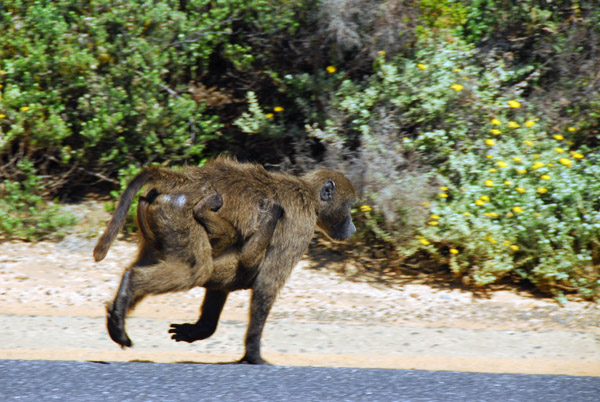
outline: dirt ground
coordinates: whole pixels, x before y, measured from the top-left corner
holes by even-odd
[[[274,364],[361,367],[583,375],[600,376],[600,305],[578,300],[561,307],[554,300],[508,289],[477,296],[468,290],[421,283],[407,278],[396,280],[363,273],[349,261],[341,262],[339,253],[325,257],[320,253],[318,259],[307,258],[298,264],[272,310],[263,339],[264,357]],[[2,242],[0,248],[0,359],[38,359],[120,361],[193,362],[204,363],[229,362],[241,357],[249,303],[249,292],[234,292],[228,301],[218,330],[211,338],[192,344],[177,343],[169,339],[168,324],[196,321],[204,290],[196,289],[181,293],[150,297],[136,309],[126,324],[135,346],[123,351],[107,337],[104,319],[104,303],[113,297],[123,268],[134,257],[135,242],[119,240],[112,246],[106,259],[99,263],[93,262],[92,249],[96,238],[108,216],[102,209],[82,205],[72,207],[83,222],[75,231],[60,242]]]

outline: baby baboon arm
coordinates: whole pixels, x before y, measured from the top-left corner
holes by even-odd
[[[218,193],[213,193],[199,201],[193,208],[193,214],[196,220],[205,228],[211,244],[213,257],[220,255],[223,251],[237,242],[239,237],[238,232],[229,221],[219,216],[217,212],[221,207],[223,203],[222,197]]]
[[[194,324],[187,323],[183,324],[172,324],[168,332],[172,334],[171,338],[178,342],[182,341],[191,343],[197,340],[205,339],[211,336],[216,330],[221,313],[228,296],[229,292],[220,290],[211,289],[207,289],[202,307],[202,312],[198,321]]]
[[[253,268],[257,266],[263,258],[272,239],[277,223],[282,216],[284,211],[282,207],[271,200],[264,200],[261,206],[261,213],[257,225],[258,229],[246,242],[241,249],[240,258],[240,265],[247,268]]]

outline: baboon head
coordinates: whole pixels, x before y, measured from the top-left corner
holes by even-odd
[[[350,237],[356,230],[351,218],[350,209],[356,198],[356,193],[353,185],[346,177],[339,173],[326,169],[321,169],[304,176],[304,178],[318,194],[319,205],[317,209],[317,227],[329,237],[334,240],[344,240]]]

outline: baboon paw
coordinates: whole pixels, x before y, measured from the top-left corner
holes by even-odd
[[[274,201],[270,199],[264,199],[259,202],[259,207],[262,212],[267,212],[276,220],[280,218],[283,215],[284,211],[283,207]]]
[[[107,329],[111,338],[115,343],[119,344],[122,348],[131,347],[133,344],[125,331],[124,326],[124,322],[123,318],[108,309],[107,314]]]
[[[198,340],[202,340],[208,338],[215,332],[215,328],[208,328],[194,324],[184,323],[186,324],[171,324],[170,328],[168,332],[173,335],[170,338],[178,342],[182,342],[181,341],[190,343]]]
[[[243,358],[236,362],[238,364],[243,364],[262,365],[272,365],[266,361],[259,356],[249,356],[245,355]]]

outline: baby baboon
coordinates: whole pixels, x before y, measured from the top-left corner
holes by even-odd
[[[173,324],[169,332],[176,341],[190,342],[206,338],[214,333],[229,292],[241,289],[252,289],[250,321],[246,336],[246,352],[241,361],[256,364],[264,363],[260,353],[260,340],[267,317],[277,295],[294,266],[305,252],[316,227],[335,240],[344,240],[356,232],[350,214],[350,206],[356,196],[352,185],[343,175],[327,169],[321,169],[300,177],[270,172],[258,165],[237,162],[226,158],[218,158],[201,168],[191,167],[178,171],[162,168],[148,168],[134,178],[123,194],[112,219],[93,251],[97,262],[104,257],[122,225],[128,208],[135,194],[146,184],[152,184],[141,200],[138,211],[141,236],[138,257],[124,273],[116,296],[108,311],[108,329],[113,340],[123,346],[132,345],[125,331],[125,316],[145,295],[162,293],[202,286],[207,289],[200,318],[195,324]],[[225,234],[220,253],[212,254],[208,231],[218,236]],[[216,223],[217,229],[205,229]]]

